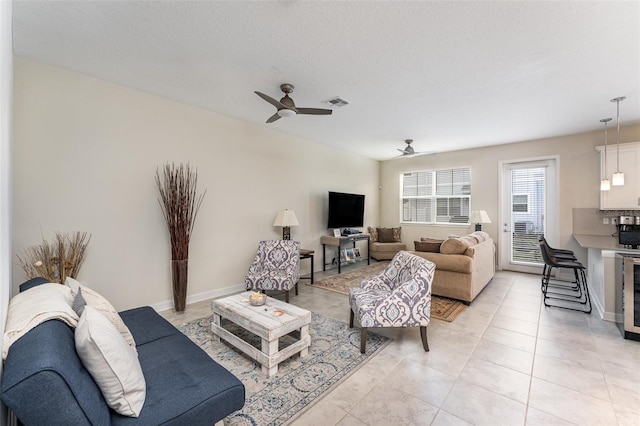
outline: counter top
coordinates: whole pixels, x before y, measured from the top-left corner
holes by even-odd
[[[591,248],[629,253],[637,255],[640,254],[640,249],[630,249],[620,245],[617,239],[613,237],[605,235],[574,234],[573,234],[574,237],[580,246],[584,248]]]

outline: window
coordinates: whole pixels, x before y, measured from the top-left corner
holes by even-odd
[[[512,213],[529,213],[529,194],[513,194],[512,209]]]
[[[402,194],[401,198],[402,222],[427,223],[468,223],[471,195],[470,168],[458,168],[441,170],[412,172],[404,173],[401,177]]]

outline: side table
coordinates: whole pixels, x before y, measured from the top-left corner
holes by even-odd
[[[310,283],[313,284],[314,282],[314,251],[312,250],[304,249],[300,249],[300,259],[310,259]],[[307,279],[307,277],[299,277],[302,279]],[[297,285],[296,287],[296,296],[297,294]]]

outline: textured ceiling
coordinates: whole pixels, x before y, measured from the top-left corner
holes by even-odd
[[[446,151],[563,135],[601,129],[600,118],[615,117],[614,97],[628,96],[620,106],[622,124],[640,123],[640,1],[565,2],[555,1],[533,2],[416,2],[198,1],[107,1],[14,1],[14,54],[122,84],[300,137],[381,160],[393,158],[406,138],[413,138],[416,151]],[[292,97],[300,107],[327,107],[320,102],[339,95],[351,104],[335,110],[331,116],[298,116],[264,124],[276,109],[254,94],[255,89],[280,99],[279,85],[286,82],[296,85]]]

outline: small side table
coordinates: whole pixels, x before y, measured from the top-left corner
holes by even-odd
[[[313,284],[314,282],[314,251],[312,250],[304,249],[300,249],[300,259],[310,259],[310,277],[299,277],[302,279],[310,279],[310,283]]]

